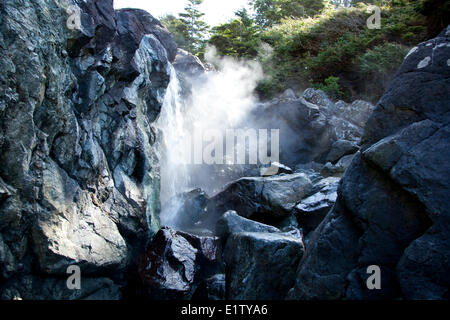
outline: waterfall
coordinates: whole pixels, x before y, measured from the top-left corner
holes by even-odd
[[[158,120],[158,127],[163,131],[163,151],[161,165],[161,201],[162,205],[161,220],[162,225],[173,226],[176,224],[176,215],[181,204],[176,202],[174,198],[176,194],[187,191],[189,183],[188,165],[181,160],[186,159],[185,147],[187,131],[185,125],[185,111],[186,107],[182,101],[181,92],[181,86],[174,67],[170,64],[170,71],[171,79],[165,95],[160,117]]]
[[[235,178],[229,174],[232,170],[225,165],[208,165],[204,162],[197,163],[195,159],[202,150],[195,147],[199,139],[203,142],[209,141],[207,132],[213,130],[225,133],[227,129],[233,128],[240,125],[257,103],[253,93],[258,82],[262,77],[262,68],[254,61],[238,61],[228,58],[219,58],[210,51],[205,55],[218,67],[218,71],[207,72],[197,77],[185,79],[189,82],[189,94],[183,91],[174,66],[170,66],[171,78],[164,100],[161,113],[157,124],[163,133],[163,152],[161,162],[161,197],[162,211],[160,216],[162,225],[177,227],[177,216],[182,204],[176,195],[198,188],[202,189],[209,195],[215,192],[225,184]]]

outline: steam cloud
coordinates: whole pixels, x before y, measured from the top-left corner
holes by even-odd
[[[176,227],[176,219],[182,204],[173,197],[177,194],[191,190],[197,187],[202,187],[209,193],[226,182],[211,175],[211,171],[206,169],[202,166],[189,165],[191,153],[187,149],[191,144],[191,139],[196,131],[204,133],[210,130],[219,130],[223,132],[240,124],[252,110],[257,102],[254,91],[258,83],[263,77],[262,67],[255,61],[239,60],[228,57],[218,57],[215,47],[208,47],[205,56],[207,62],[216,66],[217,71],[207,72],[191,82],[191,94],[187,97],[181,95],[182,89],[174,69],[172,69],[172,79],[166,94],[162,112],[157,124],[163,132],[165,149],[161,164],[161,196],[162,206],[161,221],[163,225]]]

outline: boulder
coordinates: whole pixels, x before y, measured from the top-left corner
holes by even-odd
[[[332,164],[331,162],[327,162],[322,168],[320,171],[321,176],[326,177],[342,177],[345,172],[350,165],[353,160],[355,156],[355,154],[350,154],[352,155],[347,155],[341,158],[336,164]]]
[[[254,232],[242,232],[233,234],[228,238],[224,253],[224,260],[226,264],[226,298],[233,300],[279,300],[284,299],[288,291],[294,283],[297,266],[304,252],[304,247],[301,239],[283,234]]]
[[[191,297],[195,285],[217,272],[217,260],[219,259],[218,244],[218,240],[216,237],[195,235],[177,231],[164,227],[155,236],[140,259],[138,270],[147,295],[153,299],[187,299]]]
[[[293,170],[290,168],[284,165],[277,162],[274,162],[270,164],[270,167],[260,169],[260,175],[263,176],[270,176],[280,174],[293,174]]]
[[[300,98],[287,94],[289,98],[279,99],[256,105],[249,117],[241,124],[244,126],[251,122],[254,127],[263,128],[276,128],[280,130],[280,162],[290,167],[311,162],[325,163],[329,154],[329,161],[335,162],[344,155],[356,152],[355,147],[361,140],[367,120],[374,109],[372,104],[362,101],[355,101],[352,105],[341,101],[334,103],[321,90],[307,89]],[[333,144],[340,140],[348,141],[348,143],[339,142],[333,149]]]
[[[358,145],[355,143],[350,141],[344,140],[338,140],[331,145],[331,149],[327,156],[326,161],[334,164],[342,158],[342,157],[356,153],[358,150]]]
[[[304,197],[308,194],[312,187],[311,182],[307,176],[302,173],[267,177],[243,178],[231,183],[220,193],[211,198],[208,204],[208,219],[206,223],[213,226],[225,211],[233,210],[243,217],[261,222],[271,224],[268,222],[278,221],[286,217],[296,204]]]
[[[227,211],[218,221],[216,227],[216,233],[221,239],[226,240],[231,234],[243,232],[251,232],[274,233],[278,233],[282,231],[272,226],[267,225],[251,220],[245,218],[239,215],[234,211]]]
[[[172,229],[164,228],[157,233],[141,258],[138,269],[143,283],[148,289],[148,293],[152,298],[165,299],[170,298],[181,299],[189,294],[193,284],[196,272],[196,266],[195,262],[198,251],[182,236],[178,234]]]
[[[185,76],[190,78],[199,76],[206,72],[206,68],[200,60],[199,58],[188,52],[182,49],[178,49],[176,57],[173,63],[173,65],[177,73],[181,73]]]
[[[450,208],[447,200],[450,189],[449,141],[450,125],[448,108],[450,101],[447,91],[450,86],[448,59],[450,55],[450,27],[447,27],[439,36],[412,49],[367,123],[362,150],[355,157],[343,177],[338,190],[338,198],[336,204],[312,236],[304,257],[298,268],[296,283],[289,294],[289,298],[300,299],[448,299],[450,283],[447,267],[450,256],[449,234]],[[380,290],[369,290],[365,284],[368,277],[367,268],[372,265],[380,266],[382,286]]]
[[[300,226],[307,235],[312,231],[315,230],[325,217],[328,212],[336,202],[338,185],[339,185],[340,178],[332,177],[324,178],[313,187],[319,190],[310,196],[302,200],[294,209],[296,218]]]
[[[197,279],[195,280],[206,278],[220,271],[220,266],[219,264],[221,260],[219,244],[219,238],[211,234],[207,233],[197,233],[197,234],[178,231],[177,230],[177,234],[185,238],[193,247],[197,249],[196,263],[198,267],[198,271],[196,275]]]

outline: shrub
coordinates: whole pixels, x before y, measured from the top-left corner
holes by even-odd
[[[326,79],[325,78],[324,84],[313,84],[314,89],[319,89],[325,92],[331,98],[335,100],[344,98],[345,95],[341,88],[339,84],[339,78],[337,77],[331,76]]]

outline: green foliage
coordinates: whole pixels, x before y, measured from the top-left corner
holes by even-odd
[[[325,0],[255,0],[251,0],[250,3],[256,13],[255,18],[256,23],[263,28],[272,26],[281,22],[282,18],[292,17],[296,17],[296,18],[309,16],[313,16],[321,11],[325,6]]]
[[[385,43],[369,50],[364,54],[358,58],[358,62],[361,73],[362,72],[369,75],[381,74],[379,75],[391,74],[395,72],[400,64],[403,62],[404,58],[408,52],[408,48],[402,45],[394,43]]]
[[[160,18],[161,23],[169,30],[173,37],[179,48],[181,48],[185,50],[188,50],[188,41],[187,43],[188,31],[187,26],[178,18],[173,15],[168,14]]]
[[[403,60],[406,50],[428,38],[430,21],[440,24],[448,20],[448,1],[438,0],[250,0],[254,13],[253,17],[245,10],[238,11],[235,18],[212,29],[211,37],[208,43],[215,46],[221,55],[256,59],[262,64],[266,78],[259,84],[257,91],[262,98],[270,98],[290,87],[297,90],[313,86],[323,89],[334,98],[353,100],[360,98],[376,102],[384,91]],[[381,7],[381,29],[368,29],[366,20],[374,13],[369,8],[369,3]]]
[[[184,12],[179,13],[180,19],[179,19],[183,26],[182,30],[185,30],[184,37],[186,44],[186,50],[197,55],[201,55],[203,50],[205,46],[205,37],[209,27],[202,19],[205,14],[200,11],[199,6],[202,4],[203,0],[188,0],[188,5],[184,8]]]
[[[337,77],[331,76],[327,78],[326,78],[324,82],[326,83],[322,84],[313,84],[313,88],[323,90],[330,98],[335,99],[340,99],[344,98],[345,95],[341,88],[339,84],[339,78]]]
[[[351,100],[363,98],[376,102],[403,60],[405,50],[426,39],[426,23],[424,17],[416,12],[411,1],[383,1],[381,29],[368,29],[366,23],[368,17],[372,14],[366,5],[360,3],[356,6],[348,8],[329,7],[313,18],[292,18],[282,19],[280,23],[265,31],[261,36],[261,40],[271,45],[274,50],[271,59],[263,64],[264,69],[269,78],[258,88],[262,96],[270,96],[276,93],[273,88],[282,88],[293,87],[299,90],[315,84],[333,92],[333,96]],[[378,80],[378,88],[374,87]],[[339,89],[335,86],[339,83]]]
[[[208,43],[215,46],[218,51],[221,55],[240,57],[253,58],[257,55],[257,51],[259,44],[259,39],[258,30],[253,20],[249,15],[246,9],[242,9],[236,12],[236,18],[226,23],[212,29],[212,35]]]

